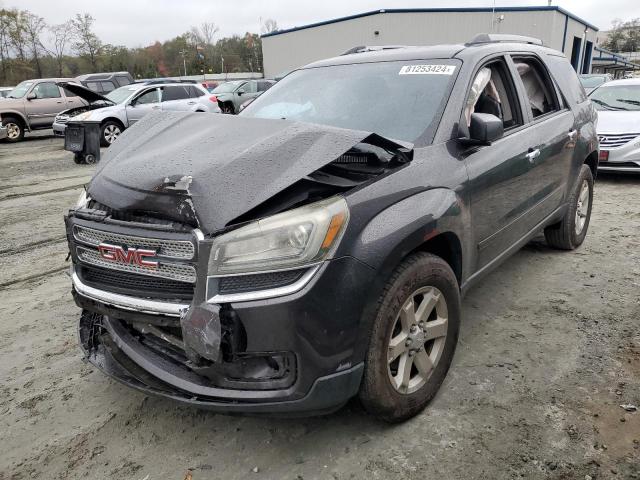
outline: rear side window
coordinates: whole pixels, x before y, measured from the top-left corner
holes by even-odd
[[[546,55],[545,61],[550,70],[550,72],[559,86],[561,90],[570,104],[577,104],[582,103],[588,99],[583,87],[580,82],[575,71],[569,62],[566,57],[557,55]]]
[[[119,86],[123,86],[127,85],[131,83],[128,77],[124,76],[116,76],[115,79]]]
[[[86,87],[93,91],[98,92],[100,91],[100,87],[98,83],[99,82],[86,82]]]
[[[74,97],[78,96],[74,93],[63,87],[64,92],[67,98],[68,97]]]
[[[102,93],[108,93],[114,90],[115,86],[113,82],[109,81],[101,81],[100,84]]]
[[[168,86],[163,88],[162,101],[164,102],[166,101],[181,100],[190,98],[190,94],[187,86]]]
[[[536,58],[530,57],[513,57],[513,61],[524,89],[533,118],[535,118],[560,110],[553,83],[545,67]]]
[[[257,83],[259,92],[263,92],[267,90],[271,87],[272,84],[270,82],[262,81],[258,81]]]
[[[187,87],[189,90],[191,98],[196,98],[205,95],[205,92],[201,90],[194,86],[189,86]]]

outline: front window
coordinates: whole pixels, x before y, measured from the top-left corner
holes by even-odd
[[[34,82],[30,81],[24,81],[19,84],[8,94],[8,98],[23,98],[31,87]]]
[[[579,79],[584,88],[595,88],[601,85],[606,82],[606,77],[602,76],[580,76]]]
[[[126,87],[122,87],[112,91],[106,95],[106,99],[107,98],[116,104],[120,104],[125,102],[133,93],[137,91],[135,88]]]
[[[43,82],[45,83],[40,83],[34,87],[33,92],[36,96],[37,99],[60,98],[61,96],[60,90],[58,86],[54,83],[48,82]]]
[[[241,114],[248,117],[284,119],[366,131],[402,141],[415,142],[426,130],[437,126],[441,110],[448,96],[460,64],[458,60],[421,60],[354,64],[312,68],[295,71],[273,86],[247,107]]]
[[[640,84],[634,85],[604,85],[593,92],[589,97],[595,105],[596,109],[600,110],[635,111],[640,111]]]

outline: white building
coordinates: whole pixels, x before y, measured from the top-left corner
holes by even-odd
[[[273,32],[262,36],[262,44],[265,77],[272,78],[314,61],[338,55],[356,46],[391,45],[430,45],[446,43],[464,43],[470,40],[478,33],[502,33],[526,35],[542,39],[545,45],[563,52],[571,61],[577,71],[588,74],[591,70],[591,59],[598,28],[557,6],[542,6],[538,7],[463,8],[398,9],[378,10]]]

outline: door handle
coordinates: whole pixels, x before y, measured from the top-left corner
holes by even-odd
[[[160,109],[160,106],[153,106],[152,109],[156,110]]]
[[[575,140],[577,136],[577,131],[575,130],[571,130],[570,132],[569,130],[568,136],[571,141]]]
[[[534,162],[536,158],[540,156],[540,152],[541,153],[539,149],[529,149],[529,152],[525,155],[528,160],[532,163]]]
[[[186,104],[190,105],[194,105],[197,103],[194,101],[190,101]]]
[[[56,103],[60,104],[64,102],[61,101],[56,101]]]

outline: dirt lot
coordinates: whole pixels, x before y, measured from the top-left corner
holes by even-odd
[[[62,216],[92,172],[93,167],[75,165],[59,140],[44,134],[16,146],[0,144],[0,479],[84,479],[183,480],[189,468],[193,479],[348,479],[352,478],[563,479],[640,478],[640,413],[625,412],[619,405],[640,403],[640,177],[608,177],[598,180],[591,228],[585,244],[577,252],[563,253],[548,249],[542,241],[534,241],[476,287],[465,299],[461,339],[452,369],[440,393],[423,415],[397,427],[381,424],[366,415],[355,402],[332,416],[307,419],[278,419],[215,415],[146,396],[121,386],[82,362],[76,343],[77,309],[72,301],[65,263],[66,250]]]

